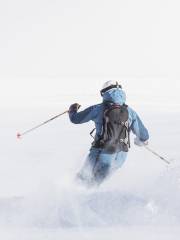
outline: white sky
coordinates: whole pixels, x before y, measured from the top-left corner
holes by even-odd
[[[179,15],[180,4],[179,0],[135,0],[33,0],[29,1],[25,0],[0,0],[0,95],[2,96],[18,98],[18,96],[51,95],[60,93],[83,92],[92,92],[96,93],[104,80],[115,79],[136,81],[137,85],[143,80],[149,82],[151,79],[155,81],[161,80],[163,88],[169,89],[169,84],[175,81],[174,89],[176,90],[179,86],[178,82],[180,78],[180,13]]]

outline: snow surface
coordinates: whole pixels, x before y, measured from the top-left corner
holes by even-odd
[[[118,171],[99,188],[88,190],[74,181],[75,175],[83,163],[87,154],[92,140],[89,133],[93,126],[92,122],[82,125],[74,125],[70,123],[67,114],[18,140],[16,136],[17,131],[22,131],[32,127],[65,110],[74,99],[72,95],[66,97],[63,103],[61,94],[51,101],[48,96],[40,97],[35,104],[25,106],[25,102],[15,102],[10,106],[2,107],[2,115],[0,123],[1,134],[0,183],[0,235],[1,239],[106,239],[114,239],[118,237],[125,239],[179,239],[180,233],[180,197],[179,128],[180,117],[179,106],[174,107],[173,102],[177,96],[173,93],[171,99],[165,108],[163,100],[167,93],[167,89],[159,97],[158,105],[154,103],[153,99],[157,99],[158,94],[150,88],[144,99],[143,104],[139,101],[139,95],[144,94],[143,90],[133,86],[133,82],[129,81],[125,84],[130,88],[134,88],[134,92],[127,93],[129,101],[138,112],[148,127],[151,135],[150,146],[159,153],[173,161],[169,168],[164,162],[153,155],[145,149],[132,146],[127,160],[123,167]],[[100,101],[100,97],[89,94],[89,96],[79,95],[77,100],[85,107],[96,101]],[[42,104],[42,99],[47,101]]]
[[[36,240],[105,239],[172,240],[180,240],[180,152],[179,148],[180,136],[180,81],[180,33],[179,28],[180,16],[179,12],[180,4],[179,0],[125,0],[33,0],[29,1],[19,0],[0,0],[0,9],[0,152],[0,240]],[[101,101],[99,92],[102,84],[109,79],[120,81],[127,94],[127,103],[137,111],[150,131],[150,147],[167,158],[175,161],[168,168],[165,163],[146,150],[132,145],[132,147],[125,165],[98,189],[88,190],[74,182],[75,175],[84,162],[92,140],[89,134],[93,127],[93,123],[77,126],[70,123],[66,115],[29,134],[18,141],[16,134],[32,127],[67,109],[71,103],[79,102],[83,108]]]

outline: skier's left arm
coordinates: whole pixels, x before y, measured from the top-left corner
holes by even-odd
[[[78,110],[80,107],[80,105],[78,104],[72,104],[69,109],[69,117],[71,122],[75,124],[79,124],[88,122],[89,121],[94,119],[95,118],[96,110],[95,112],[96,106],[93,106],[89,107],[82,111],[78,112]]]

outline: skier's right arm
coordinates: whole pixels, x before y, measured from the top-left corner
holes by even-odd
[[[72,104],[69,109],[69,117],[71,122],[75,124],[79,124],[87,122],[94,119],[96,114],[96,110],[95,112],[96,106],[93,106],[89,107],[82,111],[78,112],[77,112],[80,106],[79,104]]]

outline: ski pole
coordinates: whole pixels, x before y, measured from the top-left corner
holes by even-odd
[[[160,158],[160,159],[168,164],[170,164],[170,161],[169,161],[157,153],[153,150],[147,146],[144,146],[148,151],[152,153],[156,156]]]
[[[38,125],[30,129],[25,131],[22,133],[17,133],[17,138],[19,139],[24,135],[42,126],[55,119],[69,112],[69,110],[66,110],[66,111],[57,115],[53,117]]]

